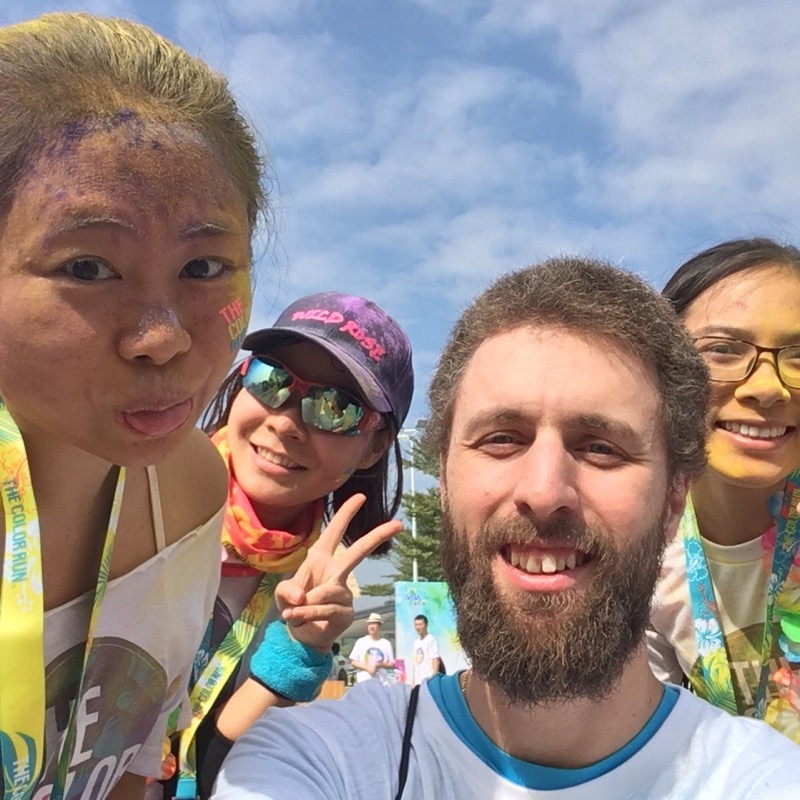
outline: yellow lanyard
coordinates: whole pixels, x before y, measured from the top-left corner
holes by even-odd
[[[179,754],[179,765],[180,773],[175,795],[176,800],[193,800],[197,797],[196,780],[196,763],[194,739],[200,724],[213,706],[220,692],[235,671],[242,657],[266,615],[271,603],[275,587],[282,576],[265,572],[260,581],[257,589],[209,661],[190,694],[192,718],[190,724],[180,735]]]
[[[39,520],[23,438],[4,402],[0,397],[0,475],[5,522],[5,547],[0,605],[0,753],[2,757],[5,800],[27,800],[33,792],[42,770],[44,754],[45,719],[44,626],[42,566]],[[58,763],[58,778],[49,797],[58,800],[62,797],[75,734],[76,710],[83,685],[83,676],[108,579],[108,573],[124,488],[124,469],[120,469],[102,556],[90,621],[81,679]]]

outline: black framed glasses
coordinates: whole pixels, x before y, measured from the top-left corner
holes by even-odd
[[[764,347],[746,341],[720,337],[700,337],[693,340],[709,371],[710,379],[717,382],[739,382],[748,378],[754,370],[762,353],[768,353],[773,356],[778,377],[786,387],[800,389],[800,344],[774,348]]]
[[[337,387],[312,383],[304,380],[285,365],[275,359],[259,356],[252,356],[243,363],[241,370],[243,387],[260,402],[273,409],[277,409],[287,402],[292,393],[297,392],[302,399],[300,404],[303,421],[310,426],[332,433],[353,436],[367,430],[374,430],[382,427],[382,419],[379,413],[368,407],[365,403],[344,390]]]

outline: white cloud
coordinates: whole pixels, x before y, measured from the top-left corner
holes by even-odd
[[[577,80],[583,107],[597,118],[609,140],[607,148],[610,157],[599,161],[587,176],[581,199],[614,215],[646,211],[686,216],[700,213],[713,223],[728,216],[734,203],[745,216],[750,205],[782,218],[782,208],[792,201],[800,167],[795,154],[800,144],[800,110],[792,100],[800,77],[800,59],[796,57],[797,8],[781,3],[720,2],[699,4],[687,0],[635,5],[625,2],[534,4],[498,1],[480,23],[485,30],[504,37],[544,32],[557,36],[559,59]]]
[[[668,272],[692,252],[728,236],[758,233],[797,239],[800,220],[795,201],[800,174],[800,107],[793,101],[800,78],[797,38],[800,8],[780,0],[707,0],[663,0],[657,4],[616,0],[541,2],[526,0],[271,0],[183,0],[169,5],[109,0],[91,7],[150,21],[222,70],[271,150],[278,188],[274,196],[280,231],[260,270],[256,320],[264,325],[295,295],[331,286],[375,297],[414,328],[418,352],[434,354],[458,308],[496,273],[559,252],[595,253],[644,273],[659,286]],[[6,0],[1,15],[30,16],[60,4]],[[374,2],[381,2],[387,20],[366,19]]]

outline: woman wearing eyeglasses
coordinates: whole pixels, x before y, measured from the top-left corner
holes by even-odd
[[[181,737],[178,757],[180,778],[174,796],[181,798],[207,797],[228,747],[267,707],[312,700],[331,671],[331,644],[353,620],[352,595],[346,584],[350,572],[367,554],[386,551],[389,538],[402,528],[398,522],[389,522],[398,509],[401,496],[402,460],[397,438],[414,393],[410,342],[396,321],[367,299],[328,291],[294,301],[271,327],[249,334],[242,347],[252,353],[226,380],[206,413],[206,428],[228,465],[230,478],[222,541],[222,579],[212,621],[196,660],[191,696],[195,721]],[[350,545],[344,554],[334,554],[340,542]],[[294,571],[293,578],[279,582],[283,574]]]
[[[796,530],[800,456],[800,250],[764,239],[726,241],[699,254],[680,267],[664,288],[709,368],[711,398],[707,469],[692,487],[678,536],[668,547],[654,602],[648,639],[652,666],[659,677],[677,683],[687,680],[698,694],[734,714],[761,717],[800,744],[800,530]]]

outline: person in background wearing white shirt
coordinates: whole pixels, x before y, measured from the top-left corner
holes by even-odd
[[[331,671],[329,677],[332,680],[346,680],[346,671],[347,659],[341,655],[340,650],[341,646],[338,642],[334,642],[331,647],[332,663]]]
[[[413,671],[413,685],[419,685],[424,679],[439,673],[440,659],[437,641],[433,635],[428,632],[428,618],[423,614],[418,614],[414,620],[414,627],[418,637],[414,642]]]
[[[350,655],[351,662],[357,670],[356,682],[360,683],[377,677],[382,683],[387,683],[386,668],[392,668],[395,662],[392,644],[386,639],[381,636],[383,617],[378,613],[373,612],[369,615],[367,623],[368,634],[357,640]]]

